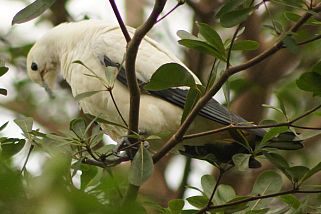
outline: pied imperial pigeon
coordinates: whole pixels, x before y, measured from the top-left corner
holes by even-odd
[[[32,81],[53,89],[57,81],[59,71],[71,87],[73,97],[86,92],[102,91],[79,100],[79,105],[85,113],[119,124],[124,125],[124,119],[128,124],[129,112],[129,92],[123,63],[126,50],[126,42],[119,25],[109,25],[101,21],[87,20],[73,23],[64,23],[53,28],[34,44],[27,57],[27,72]],[[174,133],[180,125],[184,106],[188,91],[188,87],[179,87],[158,91],[149,91],[142,88],[140,104],[139,121],[139,131],[147,135],[157,135],[161,133]],[[188,156],[209,161],[214,164],[231,162],[232,156],[237,153],[250,153],[245,147],[246,143],[254,148],[256,144],[260,142],[265,133],[264,129],[253,129],[249,130],[230,130],[210,135],[184,140],[178,144],[176,151]],[[139,83],[144,84],[149,82],[152,76],[159,67],[167,63],[176,63],[184,67],[194,77],[196,84],[201,84],[200,80],[172,53],[155,41],[146,36],[139,47],[136,63],[136,75]],[[212,98],[198,115],[190,126],[187,133],[196,133],[214,129],[231,124],[250,124],[245,120],[229,111]],[[123,137],[127,135],[127,130],[116,125],[103,123],[101,127],[112,139],[119,143]],[[296,144],[291,134],[284,134],[271,140],[268,146],[272,147],[283,143],[292,141]],[[112,92],[115,103],[110,95],[106,90],[103,79],[106,79],[106,72],[115,73]],[[158,144],[165,143],[168,138],[164,137],[158,142],[152,142],[151,144]],[[129,32],[132,36],[135,29],[127,27]],[[167,78],[171,78],[170,72]],[[123,120],[118,112],[122,114]]]

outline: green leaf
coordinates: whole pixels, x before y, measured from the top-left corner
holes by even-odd
[[[250,14],[255,8],[253,7],[249,7],[251,8],[247,8],[236,10],[229,12],[223,14],[220,18],[220,22],[223,27],[229,28],[237,25],[245,21],[246,21]]]
[[[294,54],[299,52],[300,50],[300,49],[295,40],[292,36],[288,35],[284,37],[283,42],[283,43],[288,50],[293,53],[294,53]]]
[[[186,47],[194,49],[199,51],[203,53],[211,55],[221,60],[226,61],[226,59],[225,57],[221,55],[222,54],[211,45],[204,41],[199,40],[183,39],[181,40],[179,40],[178,43]]]
[[[246,171],[249,167],[249,162],[251,155],[251,154],[238,153],[238,154],[233,155],[232,159],[237,169],[241,171]]]
[[[78,118],[73,120],[70,122],[70,130],[75,134],[81,139],[83,139],[85,136],[86,124],[84,119],[82,118]]]
[[[293,183],[296,183],[303,178],[305,174],[309,171],[309,168],[308,168],[304,166],[295,166],[291,167],[287,169],[286,170],[289,176],[290,176]]]
[[[2,125],[1,125],[0,130],[1,132],[4,128],[5,130],[5,127],[8,125],[9,121],[7,121],[7,122]]]
[[[172,199],[174,200],[170,200],[168,204],[169,209],[170,209],[173,214],[180,214],[185,204],[184,200],[182,199]]]
[[[194,87],[195,85],[195,81],[193,76],[186,68],[179,64],[175,63],[168,63],[159,67],[156,71],[152,76],[149,83],[147,83],[144,87],[145,90],[150,90],[150,91],[167,89],[173,87],[185,86]]]
[[[26,141],[23,139],[12,138],[8,138],[2,142],[1,143],[1,156],[5,158],[10,158],[14,155],[21,151],[24,146]]]
[[[300,183],[302,183],[309,178],[315,174],[321,171],[321,162],[319,163],[311,169],[301,178]]]
[[[256,194],[265,195],[275,193],[280,191],[282,187],[282,179],[280,175],[273,171],[266,171],[264,172],[258,176],[256,180],[252,190],[252,194]]]
[[[214,189],[214,187],[216,183],[216,178],[215,180],[214,176],[210,175],[203,175],[201,178],[201,185],[204,193],[209,199]]]
[[[0,67],[0,78],[2,76],[6,73],[8,73],[6,72],[10,69],[7,67]]]
[[[7,96],[7,90],[2,88],[0,88],[0,94],[6,96]]]
[[[285,203],[291,207],[296,210],[297,209],[300,207],[301,203],[300,200],[295,196],[290,194],[288,195],[279,196],[279,197],[281,200],[281,201]]]
[[[76,101],[80,101],[80,100],[91,96],[99,92],[101,92],[104,90],[100,90],[96,91],[89,91],[81,93],[76,95],[75,98]]]
[[[219,18],[224,14],[225,14],[235,9],[239,6],[245,1],[243,0],[227,0],[229,1],[225,1],[225,3],[221,9],[217,12],[216,17]]]
[[[35,1],[23,9],[18,12],[14,17],[12,21],[12,25],[17,23],[17,24],[26,22],[31,20],[39,16],[53,5],[56,0],[37,0]]]
[[[269,209],[270,208],[262,208],[264,209],[251,210],[246,212],[245,214],[263,214],[268,213]]]
[[[96,175],[98,171],[97,167],[95,166],[88,165],[82,164],[80,167],[81,173],[82,171],[80,178],[81,184],[80,186],[82,190],[85,190],[88,185],[90,182]]]
[[[26,138],[28,138],[30,141],[32,138],[32,137],[30,133],[32,130],[33,123],[33,119],[29,117],[24,117],[26,118],[16,119],[14,121],[20,128],[23,132]]]
[[[181,123],[183,123],[186,118],[200,97],[200,91],[195,88],[190,88],[187,95],[185,105],[184,103],[184,108],[181,120]]]
[[[137,152],[132,162],[129,173],[129,177],[128,178],[130,183],[136,186],[140,186],[142,184],[152,175],[153,169],[153,162],[152,157],[150,153],[144,146],[141,142],[140,148]]]
[[[271,128],[268,132],[266,132],[260,144],[260,147],[264,147],[264,146],[268,145],[268,141],[269,141],[278,135],[287,131],[288,131],[288,127],[284,126],[279,126],[281,127],[275,127]]]
[[[317,73],[321,75],[321,61],[318,62],[318,63],[313,66],[311,72],[313,72]]]
[[[264,153],[264,154],[268,159],[270,161],[278,168],[281,169],[285,169],[289,168],[289,164],[288,163],[281,155],[274,153]]]
[[[321,74],[320,74],[316,72],[307,72],[303,74],[302,74],[298,80],[296,82],[297,86],[302,90],[310,92],[312,92],[314,96],[320,96],[321,94]]]
[[[234,190],[230,185],[220,184],[217,189],[217,190],[214,195],[214,200],[215,204],[222,205],[220,204],[225,204],[230,201],[234,199],[236,196],[236,194]]]
[[[193,206],[197,208],[202,208],[206,206],[208,202],[208,198],[204,196],[193,196],[186,199],[192,206]]]
[[[253,40],[237,40],[233,45],[232,50],[250,51],[251,51],[255,50],[259,48],[259,43]]]
[[[177,30],[177,36],[182,39],[197,40],[201,41],[202,40],[192,34],[188,32],[183,30],[179,30],[178,32]]]
[[[226,58],[225,48],[222,40],[219,34],[212,28],[208,24],[204,23],[200,23],[198,24],[200,33],[208,43],[212,45],[222,56],[222,58]]]

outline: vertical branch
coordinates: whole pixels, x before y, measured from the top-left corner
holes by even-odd
[[[167,0],[156,0],[152,11],[150,15],[144,24],[137,29],[135,33],[131,39],[125,26],[114,0],[109,0],[117,19],[121,29],[127,42],[127,49],[125,57],[125,68],[128,86],[130,97],[129,124],[129,130],[127,134],[138,133],[139,116],[140,102],[140,90],[139,86],[137,82],[135,68],[136,60],[139,47],[144,37],[155,24],[157,21],[159,15],[163,10]],[[126,195],[124,199],[124,203],[127,203],[136,199],[139,187],[131,184],[129,184]],[[137,139],[129,139],[132,144],[136,143]]]

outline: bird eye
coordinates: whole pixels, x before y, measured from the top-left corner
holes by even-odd
[[[36,63],[32,62],[31,67],[31,68],[33,71],[37,71],[38,69],[38,65]]]

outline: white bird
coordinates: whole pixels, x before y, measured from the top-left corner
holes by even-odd
[[[93,76],[93,72],[100,78],[105,79],[106,66],[108,72],[114,72],[114,68],[122,64],[126,48],[126,42],[120,28],[116,25],[109,25],[100,21],[87,20],[74,23],[65,23],[53,28],[34,44],[27,57],[27,68],[29,77],[36,82],[53,90],[59,71],[71,87],[73,97],[85,92],[105,90],[102,81]],[[142,92],[141,97],[139,124],[139,130],[146,135],[156,135],[162,132],[174,133],[180,125],[187,89],[182,87],[156,92]],[[249,153],[240,144],[244,143],[245,139],[253,146],[262,139],[265,132],[262,128],[244,131],[239,130],[227,131],[212,135],[186,140],[180,143],[178,150],[183,154],[212,162],[230,162],[232,155],[238,152]],[[196,83],[200,84],[199,79],[175,56],[155,41],[146,36],[140,45],[136,62],[136,74],[139,81],[147,83],[155,71],[162,65],[166,63],[177,63],[185,67],[193,76]],[[237,124],[246,122],[244,119],[230,112],[213,98],[201,111],[189,128],[188,133],[195,133],[218,128],[232,123]],[[108,92],[100,92],[79,101],[80,106],[84,112],[120,124],[124,124]],[[117,75],[112,92],[120,112],[127,123],[129,115],[129,93],[126,83],[126,78],[123,67]],[[122,137],[127,135],[127,130],[118,126],[101,124],[102,129],[116,142],[120,142]],[[135,29],[127,27],[129,32],[132,36]],[[76,61],[81,61],[85,66],[74,63]],[[275,138],[271,145],[280,141]],[[165,137],[160,143],[167,142]]]

